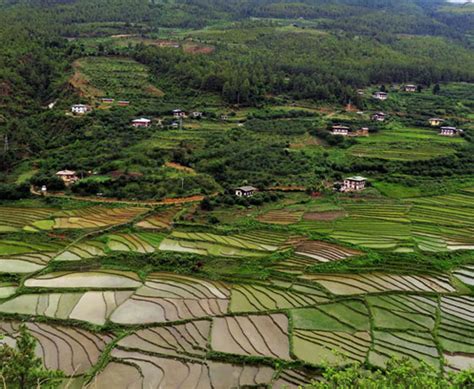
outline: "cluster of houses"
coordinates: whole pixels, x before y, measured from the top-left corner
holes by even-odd
[[[366,177],[359,176],[346,177],[342,182],[335,183],[335,187],[337,187],[339,192],[356,192],[363,191],[366,187],[368,181]],[[240,197],[250,197],[254,195],[259,190],[252,186],[242,186],[234,189],[235,196]]]
[[[363,127],[357,130],[353,131],[352,131],[350,127],[342,125],[334,125],[331,132],[333,135],[346,136],[353,136],[351,137],[360,136],[369,136],[369,128],[365,127]]]
[[[71,106],[71,112],[74,114],[79,115],[83,115],[91,111],[92,111],[92,107],[90,105],[84,104],[75,104]],[[130,102],[127,100],[120,100],[118,101],[117,102],[117,106],[124,107],[129,106]],[[101,102],[105,104],[113,104],[116,100],[112,98],[103,98],[102,97]]]
[[[172,111],[172,115],[175,120],[169,125],[173,128],[182,128],[182,123],[183,119],[185,119],[189,117],[194,119],[198,119],[203,117],[203,112],[199,111],[193,111],[188,113],[180,109],[176,109]],[[152,122],[150,119],[142,117],[132,120],[131,125],[136,128],[141,127],[147,127],[151,126]],[[162,126],[164,121],[161,119],[155,119],[154,121],[157,125]]]
[[[372,94],[372,98],[379,100],[384,101],[388,99],[388,93],[383,91],[377,91]],[[419,86],[411,84],[408,84],[401,87],[401,91],[412,93],[417,91]],[[364,94],[362,90],[358,90],[357,92],[360,96]]]
[[[450,136],[450,137],[459,135],[463,133],[463,130],[455,127],[454,126],[441,126],[443,124],[445,120],[441,118],[435,118],[437,117],[428,119],[430,126],[435,127],[439,127],[440,125],[439,133],[440,135],[445,136]]]

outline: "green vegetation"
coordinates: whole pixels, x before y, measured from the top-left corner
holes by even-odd
[[[25,325],[20,325],[18,337],[15,340],[15,348],[7,344],[2,344],[0,351],[0,375],[5,386],[13,388],[27,388],[32,387],[55,388],[60,386],[63,372],[44,369],[42,365],[42,360],[35,355],[36,339],[30,334]]]
[[[474,70],[472,8],[435,0],[251,0],[79,0],[75,2],[0,0],[0,295],[1,374],[7,387],[62,387],[161,387],[460,388],[472,386],[474,309]],[[345,178],[358,175],[368,178],[364,191],[339,191]],[[253,196],[237,196],[236,187],[257,187]],[[441,136],[440,125],[462,129],[453,136]],[[91,109],[82,115],[70,111],[73,104],[87,104]],[[64,182],[56,172],[73,169],[75,177]],[[131,126],[136,118],[149,118],[150,126]],[[347,136],[333,134],[333,126],[347,126]],[[375,92],[388,92],[387,100],[374,99]],[[443,119],[439,126],[429,122],[431,117]],[[384,112],[383,122],[373,114]]]

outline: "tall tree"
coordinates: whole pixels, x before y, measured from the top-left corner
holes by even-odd
[[[63,372],[44,369],[42,360],[35,356],[36,340],[29,332],[24,324],[22,324],[19,331],[19,335],[16,339],[16,348],[5,344],[0,349],[0,375],[5,388],[29,389],[38,387],[45,388],[55,388],[59,386],[62,380]]]

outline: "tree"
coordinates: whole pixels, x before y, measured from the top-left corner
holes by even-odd
[[[364,369],[359,362],[342,369],[338,369],[333,367],[328,367],[323,375],[323,380],[313,382],[305,388],[308,389],[334,389],[338,388],[365,389],[394,389],[407,388],[420,389],[424,388],[437,389],[451,389],[472,387],[474,383],[474,373],[470,371],[464,371],[460,373],[453,373],[443,376],[437,369],[423,361],[416,365],[411,360],[407,359],[391,358],[387,363],[385,370],[376,370],[372,371]]]
[[[36,340],[28,331],[26,326],[22,324],[19,330],[19,335],[16,340],[16,347],[14,348],[6,344],[2,345],[0,349],[0,375],[5,387],[23,389],[27,389],[39,387],[44,388],[55,388],[59,386],[64,374],[60,371],[53,371],[45,369],[43,366],[42,360],[35,356]]]
[[[433,88],[433,94],[435,95],[439,94],[439,93],[441,89],[439,84],[435,84]]]

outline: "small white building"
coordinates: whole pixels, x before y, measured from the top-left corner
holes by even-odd
[[[171,125],[172,128],[174,129],[178,129],[180,126],[181,125],[177,122],[173,122]]]
[[[90,111],[91,111],[91,107],[89,105],[81,104],[73,104],[71,108],[71,112],[75,114],[85,114]]]
[[[452,127],[446,126],[440,128],[440,135],[445,136],[455,136],[462,132],[462,130],[455,128],[457,127]]]
[[[444,122],[444,119],[438,118],[430,118],[428,121],[430,125],[434,127],[439,126]]]
[[[172,111],[173,115],[176,119],[184,118],[186,117],[186,113],[180,109],[176,109]]]
[[[346,126],[338,125],[336,125],[332,127],[332,132],[330,132],[334,135],[347,136],[349,135],[350,128]]]
[[[403,91],[408,92],[416,92],[417,90],[417,86],[412,84],[408,84],[403,87]]]
[[[114,98],[110,98],[107,97],[103,98],[101,100],[103,103],[110,104],[114,102]]]
[[[151,120],[146,118],[140,118],[132,121],[132,126],[136,128],[141,127],[149,127],[151,124]]]
[[[58,177],[63,181],[65,185],[69,185],[74,183],[78,181],[79,179],[77,176],[75,171],[67,170],[57,171],[56,176]]]
[[[258,190],[258,189],[252,186],[241,186],[243,187],[236,188],[234,193],[235,193],[236,196],[241,197],[250,197],[254,195]]]
[[[354,177],[349,177],[344,179],[343,184],[341,191],[346,192],[357,191],[361,191],[365,188],[367,180],[367,179],[361,176],[352,176]]]
[[[191,114],[192,117],[195,118],[202,118],[203,116],[203,112],[197,111],[193,111]]]
[[[372,119],[373,121],[377,121],[381,122],[385,121],[386,117],[386,114],[382,112],[377,112],[372,115]]]
[[[377,99],[383,101],[388,99],[388,93],[379,91],[377,91],[371,96],[375,99]]]

